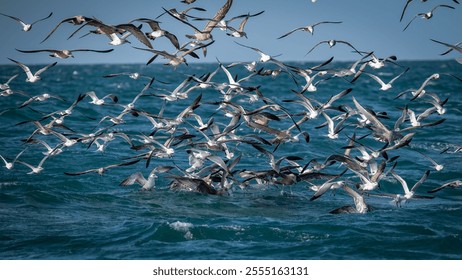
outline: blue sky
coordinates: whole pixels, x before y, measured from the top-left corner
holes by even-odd
[[[462,40],[462,30],[460,26],[462,18],[462,5],[458,5],[449,0],[433,0],[425,3],[415,0],[410,4],[402,22],[398,21],[406,0],[317,0],[316,4],[308,0],[277,1],[273,0],[235,0],[227,18],[237,15],[265,11],[262,15],[252,18],[247,22],[246,31],[249,39],[228,37],[222,30],[214,30],[215,43],[209,47],[207,56],[199,61],[213,62],[218,58],[223,62],[256,60],[260,57],[255,52],[237,45],[234,41],[257,48],[272,55],[280,55],[278,59],[286,61],[322,61],[334,55],[336,61],[357,59],[358,55],[345,45],[337,45],[330,49],[327,45],[320,45],[311,54],[305,55],[314,45],[323,40],[335,39],[348,41],[361,51],[373,51],[380,57],[396,55],[399,60],[416,59],[450,59],[458,56],[455,52],[442,58],[439,54],[447,49],[429,40],[430,38],[454,44]],[[108,38],[103,35],[91,35],[80,39],[76,36],[67,41],[67,38],[77,27],[64,23],[45,43],[39,44],[54,26],[64,18],[79,15],[97,18],[107,24],[121,24],[140,17],[155,18],[163,12],[162,7],[182,10],[192,6],[204,7],[207,12],[191,11],[194,16],[212,17],[226,0],[198,0],[193,4],[188,6],[177,0],[162,0],[150,1],[146,0],[126,1],[117,0],[107,1],[98,0],[86,1],[53,0],[41,1],[17,0],[0,2],[0,12],[18,17],[28,22],[44,17],[53,12],[52,17],[35,25],[30,32],[23,32],[18,23],[6,17],[0,16],[0,22],[4,36],[1,45],[0,64],[11,63],[7,58],[12,58],[28,64],[49,63],[58,59],[49,57],[47,53],[26,54],[17,52],[15,48],[24,50],[43,49],[74,49],[78,48],[103,49],[116,48],[113,52],[108,54],[90,53],[76,53],[74,58],[59,61],[59,63],[144,63],[151,57],[151,53],[137,50],[131,46],[145,47],[132,37],[130,44],[114,47],[108,44]],[[181,44],[188,41],[184,34],[193,34],[190,27],[164,14],[159,20],[162,27],[177,35]],[[275,39],[294,28],[326,20],[331,21],[342,21],[342,24],[321,25],[316,27],[314,35],[300,31],[280,40]],[[430,20],[416,19],[406,31],[402,31],[408,22],[418,13],[429,11],[438,4],[448,4],[454,6],[455,10],[442,8],[436,10]],[[175,50],[164,37],[152,42],[155,49],[172,52]],[[201,30],[205,22],[190,21]],[[77,35],[84,35],[90,28],[86,27]],[[237,27],[240,21],[235,21],[231,24]],[[189,62],[198,61],[188,57]],[[149,30],[148,26],[144,25],[143,30]],[[159,63],[166,61],[158,58]]]

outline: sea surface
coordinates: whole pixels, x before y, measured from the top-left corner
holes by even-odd
[[[462,259],[462,188],[442,190],[433,194],[434,199],[413,199],[399,207],[388,197],[372,195],[384,193],[403,194],[403,187],[389,174],[380,181],[380,188],[363,197],[372,210],[363,214],[329,214],[333,210],[346,205],[354,205],[352,198],[341,189],[330,191],[312,202],[310,184],[321,184],[327,180],[301,181],[291,185],[248,183],[238,175],[245,170],[261,171],[270,169],[269,158],[247,143],[229,142],[227,146],[233,154],[232,160],[240,159],[233,168],[234,184],[224,195],[212,195],[191,191],[170,189],[171,174],[180,175],[189,167],[187,150],[198,147],[191,144],[206,141],[203,133],[209,136],[211,131],[195,129],[199,124],[193,116],[186,116],[182,128],[175,135],[187,132],[195,137],[179,142],[172,157],[158,158],[153,155],[148,168],[144,157],[132,165],[110,168],[102,176],[94,172],[73,176],[64,173],[74,173],[137,159],[146,149],[135,150],[121,137],[116,136],[102,151],[98,151],[96,143],[81,141],[46,159],[39,174],[26,174],[32,170],[18,161],[10,171],[2,165],[0,169],[0,259],[311,259]],[[102,76],[114,73],[137,72],[156,79],[150,87],[134,104],[138,110],[165,117],[175,117],[201,94],[199,105],[194,111],[205,123],[212,118],[221,130],[231,121],[217,104],[225,97],[218,90],[200,88],[190,91],[188,98],[176,101],[164,101],[161,95],[167,95],[191,74],[200,77],[217,69],[218,63],[196,64],[174,68],[162,65],[62,65],[58,64],[42,74],[42,80],[33,84],[25,82],[25,75],[17,65],[0,65],[0,82],[4,83],[15,74],[21,74],[9,84],[12,90],[25,92],[0,97],[0,155],[10,161],[26,148],[19,160],[36,166],[44,157],[45,148],[42,144],[24,143],[27,138],[40,139],[54,147],[62,141],[55,135],[32,134],[37,128],[33,120],[46,124],[73,103],[80,94],[93,91],[100,97],[111,93],[118,97],[117,104],[106,98],[107,106],[95,106],[88,96],[78,103],[63,123],[67,128],[53,128],[71,138],[82,138],[85,134],[110,131],[127,135],[136,144],[142,144],[141,138],[154,132],[152,124],[142,115],[126,114],[123,123],[115,126],[103,116],[115,116],[142,91],[148,80],[144,78],[134,80],[125,75],[106,79]],[[364,74],[353,85],[350,78],[332,77],[317,84],[317,91],[303,93],[323,104],[332,96],[350,87],[351,92],[334,102],[333,106],[347,104],[354,108],[353,97],[362,105],[378,112],[386,112],[388,119],[382,120],[391,129],[406,105],[418,114],[431,106],[429,96],[411,101],[411,92],[395,99],[400,92],[419,88],[430,75],[438,72],[441,76],[428,84],[425,91],[434,93],[442,100],[448,98],[443,115],[433,114],[422,123],[445,119],[440,125],[416,129],[409,147],[389,152],[388,158],[396,157],[395,172],[405,179],[410,188],[430,169],[429,177],[415,192],[421,195],[431,195],[426,192],[447,182],[462,179],[461,152],[454,152],[462,143],[462,82],[447,74],[462,76],[462,66],[453,61],[401,61],[399,66],[391,64],[372,72],[387,81],[408,67],[409,71],[395,82],[390,90],[381,92],[379,84]],[[297,161],[302,167],[314,158],[322,164],[332,154],[343,154],[354,132],[361,143],[379,148],[384,144],[371,139],[370,130],[356,127],[357,116],[349,117],[337,140],[328,138],[324,119],[321,115],[300,125],[300,129],[311,135],[308,143],[303,140],[283,143],[278,146],[259,144],[278,159],[284,156],[298,157]],[[305,111],[292,90],[299,91],[305,82],[297,76],[298,87],[289,75],[283,72],[278,77],[254,76],[240,83],[248,87],[257,87],[269,104],[281,104],[297,121]],[[172,166],[170,173],[158,174],[155,189],[140,192],[140,185],[120,186],[121,182],[135,172],[140,172],[146,177],[155,166]],[[266,104],[261,98],[252,103],[249,96],[235,96],[232,101],[250,111]],[[282,129],[293,125],[284,113],[265,108],[267,112],[281,116],[281,120],[271,120],[269,126]],[[266,133],[248,128],[243,122],[236,128],[237,134],[254,134],[269,141],[274,137]],[[29,97],[44,93],[58,97],[20,107]],[[352,172],[348,171],[342,176],[351,188],[362,181]],[[239,79],[250,74],[241,64],[228,70]],[[336,163],[325,169],[330,174],[340,174],[346,167]],[[219,68],[211,82],[227,83],[228,79]],[[337,62],[324,67],[328,69],[350,68],[351,62]],[[159,131],[152,135],[162,145],[168,138],[170,133]],[[445,167],[437,172],[423,153]],[[310,67],[317,63],[289,63],[298,67]],[[211,151],[229,163],[223,151]],[[275,68],[275,64],[261,64],[256,67]],[[328,110],[330,116],[340,115],[340,111]],[[203,167],[214,165],[208,159]],[[31,65],[33,72],[42,66]],[[410,126],[407,120],[401,127]],[[285,160],[280,166],[289,166]]]

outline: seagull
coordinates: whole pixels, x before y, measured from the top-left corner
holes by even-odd
[[[443,8],[456,9],[452,6],[446,5],[437,5],[428,12],[424,13],[420,13],[414,16],[414,17],[406,26],[403,30],[404,31],[408,28],[411,23],[418,17],[420,17],[427,20],[431,19],[433,16],[434,11],[438,8]]]
[[[257,16],[263,13],[265,11],[262,11],[255,14],[250,14],[250,13],[238,15],[239,16],[235,16],[229,19],[224,19],[224,18],[220,21],[218,23],[214,28],[218,28],[223,31],[225,31],[229,29],[233,30],[237,30],[229,25],[229,23],[238,19],[244,18],[248,18]],[[209,21],[214,19],[203,18],[200,18],[194,17],[194,20],[207,20]],[[249,19],[244,19],[243,21],[247,21]],[[241,26],[242,24],[242,22],[241,21]]]
[[[441,76],[437,73],[435,73],[431,75],[421,84],[420,88],[411,90],[411,93],[413,97],[411,100],[412,101],[426,94],[425,87],[433,80],[439,79],[440,77]],[[408,92],[408,90],[397,95],[395,98],[396,99],[400,97],[404,94]]]
[[[310,189],[314,190],[315,192],[310,199],[310,201],[316,200],[326,192],[331,189],[334,190],[344,186],[345,185],[345,181],[333,181],[335,180],[343,175],[348,169],[346,169],[341,173],[325,182],[321,185],[320,186],[316,185],[311,186]]]
[[[326,120],[328,125],[328,132],[327,136],[331,139],[337,139],[339,135],[338,135],[345,127],[343,125],[347,118],[348,117],[343,118],[335,127],[334,124],[334,123],[331,117],[326,114],[324,110],[320,112],[322,113],[322,114]],[[318,128],[320,127],[315,127]]]
[[[0,154],[0,157],[3,161],[5,165],[5,167],[9,170],[11,170],[14,166],[15,162],[19,161],[18,160],[18,159],[27,148],[23,150],[17,155],[16,155],[15,159],[13,161],[9,162],[2,156]]]
[[[417,150],[414,150],[420,154],[432,163],[433,167],[436,171],[440,171],[443,170],[444,166],[445,165],[440,164],[439,165],[436,161],[426,154],[421,152]]]
[[[400,138],[400,135],[396,131],[388,129],[376,116],[367,110],[360,104],[357,101],[353,96],[353,101],[360,115],[364,116],[371,125],[371,127],[370,127],[375,133],[376,138],[382,141],[389,143],[391,143],[398,138]]]
[[[429,40],[432,40],[434,42],[447,46],[449,49],[445,52],[439,55],[445,55],[453,50],[458,51],[456,52],[462,53],[462,42],[460,42],[454,45],[446,43],[432,39]],[[461,59],[460,57],[455,59],[458,63],[462,64],[462,57]],[[450,75],[452,76],[451,73]]]
[[[103,34],[109,37],[110,41],[109,44],[116,46],[120,45],[131,42],[126,39],[133,34],[139,40],[144,44],[151,48],[153,48],[149,41],[145,36],[140,30],[141,26],[137,27],[132,24],[122,24],[117,26],[107,25],[99,20],[95,19],[88,19],[83,26],[78,29],[70,35],[68,39],[71,37],[81,29],[87,25],[95,26],[97,29],[89,32],[87,35],[92,33],[97,34]]]
[[[51,31],[40,43],[42,43],[48,39],[58,28],[62,23],[70,23],[74,25],[81,25],[85,22],[91,25],[94,23],[92,22],[97,22],[97,21],[91,18],[86,17],[82,15],[79,15],[64,19],[56,25]]]
[[[407,1],[404,7],[400,18],[400,22],[402,21],[403,17],[408,6],[413,0],[407,0]],[[457,1],[459,0],[452,0],[454,3],[459,4],[461,4]],[[426,2],[429,0],[419,0],[422,2]]]
[[[394,196],[394,202],[395,202],[397,206],[401,206],[402,201],[406,202],[413,198],[433,199],[432,198],[434,197],[420,195],[416,195],[415,192],[418,187],[426,180],[430,172],[428,169],[421,178],[420,180],[415,183],[413,187],[409,190],[408,186],[405,180],[400,176],[393,171],[391,171],[391,173],[395,178],[402,186],[404,191],[404,195],[398,194]]]
[[[314,24],[296,28],[281,36],[276,39],[281,39],[295,32],[300,30],[303,31],[308,32],[313,35],[314,33],[314,27],[321,24],[340,24],[343,22],[339,21],[322,21]]]
[[[204,8],[198,7],[191,7],[181,12],[178,12],[175,7],[169,10],[170,14],[183,21],[187,21],[187,17],[191,17],[187,14],[190,10],[196,10],[205,12],[206,11]],[[163,12],[165,13],[160,14],[156,19],[159,18],[167,12]]]
[[[106,98],[110,98],[114,103],[117,103],[118,101],[118,97],[113,94],[108,94],[102,98],[101,99],[97,97],[95,92],[94,91],[90,91],[90,92],[85,93],[85,96],[88,96],[93,100],[89,103],[94,104],[100,106],[105,104],[105,100]]]
[[[269,55],[257,48],[244,45],[237,42],[234,42],[237,44],[241,46],[252,50],[256,52],[260,55],[260,59],[259,61],[264,63],[267,62],[271,62],[275,64],[280,67],[280,68],[285,70],[285,72],[289,74],[297,85],[298,85],[298,83],[295,78],[292,72],[288,69],[287,65],[273,57],[277,57]]]
[[[67,137],[61,133],[51,130],[49,132],[57,137],[62,141],[61,144],[62,146],[66,147],[70,147],[77,143],[80,139],[75,139],[73,138],[71,139]]]
[[[462,48],[461,46],[462,42],[459,43],[454,45],[446,43],[432,39],[429,39],[432,41],[443,45],[448,47],[449,48],[451,49],[449,50],[456,50],[458,52],[462,53]],[[450,51],[448,51],[442,54],[442,55],[446,54]]]
[[[152,78],[152,77],[145,75],[143,75],[138,72],[121,72],[119,73],[115,73],[109,74],[102,76],[105,78],[111,78],[119,76],[127,76],[132,79],[134,80],[138,80],[140,78],[145,78],[151,80]],[[164,83],[165,85],[165,82],[162,82],[158,80],[158,82]]]
[[[159,54],[170,61],[165,65],[170,65],[174,67],[175,67],[183,63],[187,65],[188,65],[185,56],[188,55],[192,56],[197,58],[198,56],[193,52],[199,49],[204,48],[215,42],[211,41],[208,43],[195,48],[183,50],[179,50],[183,52],[180,54],[176,53],[172,54],[168,53],[165,51],[160,51],[152,49],[147,49],[135,47],[133,47],[140,50],[149,51],[155,53],[155,54],[146,64],[150,64]]]
[[[370,53],[371,58],[367,63],[367,65],[374,69],[379,69],[385,66],[385,62],[388,61],[392,63],[397,65],[394,61],[398,60],[396,59],[398,58],[394,55],[388,56],[389,57],[379,59],[374,53]]]
[[[14,75],[8,79],[8,81],[4,83],[0,83],[0,90],[5,91],[10,89],[9,83],[10,83],[20,74],[16,74]]]
[[[152,30],[151,32],[147,32],[145,33],[146,37],[152,40],[164,36],[169,39],[171,43],[175,46],[176,49],[180,49],[179,43],[177,37],[173,34],[166,30],[160,28],[159,23],[158,21],[147,18],[139,18],[137,19],[131,21],[131,22],[135,21],[139,21],[143,22],[148,23]]]
[[[146,36],[140,29],[140,28],[132,24],[128,23],[129,24],[120,24],[116,26],[115,27],[131,34],[136,38],[142,43],[148,47],[148,48],[153,49],[153,47],[152,45]],[[110,37],[114,39],[113,35],[116,35],[114,33],[110,34],[113,36]]]
[[[29,67],[25,65],[24,64],[9,58],[7,58],[11,61],[19,65],[23,70],[26,73],[27,77],[26,82],[34,83],[39,80],[41,79],[40,74],[41,74],[48,69],[56,65],[58,63],[56,62],[55,62],[40,69],[34,74],[33,75]]]
[[[23,50],[15,49],[18,51],[24,53],[30,53],[45,52],[49,52],[51,57],[54,57],[62,59],[66,59],[72,57],[73,59],[73,52],[83,52],[81,51],[87,52],[108,53],[113,51],[115,49],[101,50],[85,49],[65,50],[41,49],[43,50]]]
[[[123,166],[133,165],[134,164],[140,161],[138,158],[137,160],[115,164],[110,165],[103,167],[93,169],[85,170],[85,171],[70,173],[72,172],[64,172],[64,174],[71,176],[76,176],[91,173],[96,173],[100,175],[102,175],[107,171],[112,168]]]
[[[236,29],[230,26],[227,26],[227,29],[231,31],[231,33],[225,33],[229,36],[238,38],[243,37],[247,38],[247,35],[244,29],[247,22],[250,17],[250,15],[248,16],[246,16],[239,25],[240,26]]]
[[[142,186],[141,191],[145,191],[150,190],[155,187],[155,179],[158,178],[157,173],[162,173],[170,171],[173,167],[169,166],[158,166],[151,171],[147,179],[143,176],[141,172],[137,172],[131,175],[124,180],[118,185],[123,186],[125,186],[132,185],[136,183]]]
[[[173,14],[169,11],[164,8],[167,13],[176,19],[192,27],[195,31],[194,35],[186,35],[187,38],[192,39],[198,41],[204,41],[213,39],[211,32],[217,25],[226,15],[230,9],[232,5],[233,1],[231,0],[227,0],[225,4],[220,8],[212,19],[208,21],[206,25],[203,30],[200,30],[188,22],[180,19]]]
[[[247,38],[247,34],[244,30],[246,24],[250,17],[254,17],[259,15],[263,13],[265,11],[262,11],[255,14],[251,14],[249,13],[245,15],[242,15],[234,17],[229,20],[225,21],[224,26],[219,28],[223,29],[223,28],[231,31],[231,33],[227,33],[228,36],[237,37],[237,38],[242,37],[243,37]],[[234,27],[229,26],[229,22],[239,18],[244,18],[239,25],[237,29],[233,28]],[[220,25],[222,24],[221,22]]]
[[[22,25],[22,30],[25,32],[27,32],[31,30],[32,26],[36,23],[47,19],[51,17],[53,13],[51,12],[47,17],[37,20],[34,22],[30,24],[25,23],[25,22],[18,18],[13,16],[8,15],[1,13],[0,14],[2,15],[10,18],[17,21],[18,22]]]
[[[368,212],[371,210],[369,206],[365,203],[364,198],[363,196],[359,194],[348,186],[347,185],[343,185],[343,190],[344,190],[353,198],[355,205],[355,207],[349,206],[351,205],[344,206],[334,210],[330,211],[329,213],[333,214],[348,213],[358,213],[363,214]]]
[[[37,174],[41,172],[44,168],[42,167],[44,163],[51,155],[51,153],[48,153],[50,154],[44,156],[38,165],[39,166],[34,166],[28,163],[21,161],[17,161],[17,162],[22,164],[30,168],[32,170],[26,174]]]
[[[22,103],[19,107],[20,108],[22,108],[28,106],[30,103],[35,102],[42,102],[51,98],[57,99],[63,101],[64,101],[64,99],[58,96],[52,95],[48,93],[44,93],[39,95],[33,96],[27,100]]]
[[[455,181],[448,182],[438,187],[428,191],[426,192],[430,193],[434,193],[443,189],[448,188],[454,188],[454,189],[459,187],[462,186],[462,181],[460,180],[453,180]]]
[[[349,46],[356,52],[361,55],[362,55],[360,51],[359,51],[350,43],[346,41],[340,40],[336,40],[333,39],[329,40],[325,40],[318,43],[308,51],[305,55],[305,56],[312,52],[316,47],[320,45],[325,43],[329,45],[330,49],[331,48],[337,44],[339,43],[344,44]]]
[[[40,144],[44,146],[47,150],[46,152],[42,152],[42,154],[52,156],[60,154],[63,150],[59,147],[52,148],[49,144],[44,141],[40,139],[37,139],[31,138],[26,140],[27,143]]]
[[[194,191],[205,194],[216,195],[221,195],[226,194],[226,190],[219,189],[215,189],[211,183],[211,176],[209,175],[204,178],[198,178],[187,176],[189,177],[175,175],[171,175],[167,177],[173,180],[170,186],[171,189],[178,190]]]
[[[398,75],[396,76],[387,83],[386,83],[377,76],[373,74],[365,72],[362,73],[365,74],[372,78],[377,82],[379,83],[381,87],[380,90],[385,91],[386,91],[393,87],[392,86],[393,82],[395,81],[408,71],[410,68],[408,67],[402,72]],[[354,82],[355,78],[351,81]],[[359,77],[358,75],[357,77]]]

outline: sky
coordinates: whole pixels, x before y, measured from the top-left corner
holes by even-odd
[[[336,61],[353,61],[359,58],[348,45],[338,44],[331,48],[326,44],[320,45],[307,55],[308,51],[319,42],[332,39],[347,41],[361,51],[373,52],[380,57],[395,55],[401,60],[440,59],[452,59],[461,55],[453,52],[445,56],[440,56],[447,48],[431,41],[433,39],[453,44],[462,41],[462,5],[458,5],[451,0],[433,0],[423,3],[419,0],[414,0],[410,4],[401,23],[399,19],[406,0],[318,0],[314,3],[310,0],[235,0],[226,18],[249,13],[265,12],[261,15],[249,19],[245,27],[248,38],[235,38],[218,29],[213,31],[215,42],[208,49],[207,56],[203,57],[201,51],[199,60],[189,57],[187,62],[214,62],[218,59],[223,62],[250,61],[259,59],[259,55],[254,51],[240,46],[234,42],[257,48],[283,61],[323,61],[333,56]],[[187,5],[178,0],[135,0],[131,1],[109,0],[76,1],[62,0],[33,1],[28,0],[0,0],[0,12],[17,17],[26,22],[31,22],[44,17],[53,12],[52,17],[35,25],[29,32],[22,32],[20,23],[0,15],[0,25],[4,34],[0,46],[0,64],[10,64],[9,57],[27,64],[44,64],[53,62],[78,64],[97,63],[145,63],[152,57],[152,53],[135,49],[132,47],[145,47],[132,36],[130,45],[110,46],[107,36],[94,34],[81,38],[91,27],[85,27],[71,39],[66,38],[79,27],[64,23],[45,43],[40,43],[46,36],[62,19],[78,15],[97,18],[106,24],[116,25],[128,22],[136,18],[144,17],[154,19],[163,13],[163,7],[167,9],[174,8],[180,11],[195,6],[205,8],[206,12],[193,10],[189,14],[210,19],[226,0],[198,0],[193,4]],[[74,53],[75,57],[64,60],[49,57],[47,53],[21,53],[15,50],[64,49],[79,49],[77,48],[96,49],[101,50],[114,48],[113,52],[104,54],[85,52]],[[162,28],[176,34],[181,44],[189,42],[184,34],[192,34],[192,28],[167,15],[158,18]],[[313,36],[306,32],[298,31],[282,39],[277,38],[295,28],[313,24],[321,21],[341,21],[341,24],[327,24],[316,26]],[[455,9],[441,8],[435,9],[433,18],[426,20],[419,17],[415,19],[405,32],[403,30],[407,23],[420,13],[429,11],[438,4],[454,5]],[[176,51],[166,38],[158,38],[153,43],[154,49],[167,51],[171,53]],[[190,19],[191,23],[201,29],[205,26],[206,21],[194,21]],[[241,20],[235,20],[230,25],[237,27]],[[166,63],[165,59],[156,59],[156,62]],[[148,31],[150,27],[145,24],[142,29]]]

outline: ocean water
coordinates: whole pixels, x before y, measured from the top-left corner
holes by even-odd
[[[380,181],[380,188],[363,195],[372,211],[362,214],[329,214],[332,210],[347,205],[354,205],[352,198],[341,189],[327,192],[317,200],[309,201],[312,195],[311,184],[321,184],[328,179],[300,181],[290,185],[274,183],[259,184],[241,177],[242,171],[270,171],[269,158],[247,143],[230,142],[226,145],[234,155],[229,162],[222,151],[210,151],[228,163],[236,159],[237,164],[232,169],[233,184],[224,195],[210,195],[192,191],[170,189],[171,175],[181,175],[189,166],[187,149],[206,149],[197,145],[211,135],[210,130],[199,131],[193,127],[199,125],[194,116],[186,116],[173,136],[187,132],[192,138],[179,142],[172,157],[152,157],[148,168],[145,157],[133,165],[110,168],[102,175],[92,172],[76,176],[65,175],[132,160],[150,149],[133,150],[125,140],[118,136],[99,152],[96,143],[81,141],[46,159],[40,174],[27,174],[31,169],[17,161],[12,169],[0,168],[0,259],[460,259],[462,255],[462,189],[445,189],[435,193],[433,199],[413,199],[399,207],[388,197],[375,196],[384,193],[403,194],[403,187],[389,174]],[[188,98],[176,101],[164,101],[161,97],[173,90],[190,75],[200,76],[217,70],[218,64],[192,64],[174,69],[161,65],[58,65],[43,73],[41,81],[33,84],[24,82],[25,77],[18,66],[0,66],[0,82],[4,84],[13,74],[20,73],[10,84],[11,89],[27,93],[0,97],[0,155],[10,161],[26,148],[19,160],[36,166],[44,157],[45,148],[42,144],[25,143],[37,127],[32,120],[45,124],[69,107],[80,95],[93,90],[100,97],[111,93],[118,97],[117,105],[107,99],[107,106],[92,105],[89,96],[79,102],[63,123],[67,128],[53,128],[71,138],[79,138],[98,131],[124,133],[137,145],[142,143],[141,137],[155,131],[145,116],[128,114],[124,116],[125,123],[113,126],[104,116],[117,116],[140,92],[149,80],[142,78],[135,80],[125,76],[102,78],[111,73],[136,72],[155,77],[153,84],[135,103],[135,109],[169,118],[175,117],[201,94],[199,105],[194,111],[205,123],[212,118],[221,131],[231,121],[217,106],[224,97],[218,90],[200,88],[190,91]],[[352,91],[332,104],[353,106],[353,97],[363,106],[388,115],[382,122],[392,128],[405,106],[419,113],[432,106],[429,95],[411,102],[411,93],[395,99],[400,92],[418,88],[431,74],[440,73],[440,78],[429,83],[425,90],[447,100],[445,115],[434,114],[421,122],[425,123],[445,119],[440,125],[412,130],[415,134],[409,146],[388,153],[389,158],[397,156],[395,172],[405,179],[410,188],[430,169],[430,175],[415,193],[428,196],[427,191],[450,181],[462,179],[461,152],[454,152],[462,143],[462,83],[447,73],[461,76],[461,65],[453,61],[404,61],[398,63],[411,69],[396,81],[389,91],[380,91],[378,83],[364,75],[353,84],[348,82],[351,78],[332,77],[317,84],[317,91],[303,93],[323,104],[332,96],[350,87]],[[367,128],[357,128],[357,116],[348,117],[337,139],[328,139],[324,116],[300,124],[300,130],[310,134],[310,141],[286,142],[277,147],[260,142],[260,146],[274,154],[276,160],[284,156],[296,156],[301,167],[313,159],[322,163],[331,155],[344,153],[354,132],[359,142],[377,149],[383,147],[383,143],[375,141]],[[298,98],[291,90],[301,90],[285,72],[275,78],[268,76],[255,76],[241,83],[248,87],[258,87],[264,98],[251,103],[248,95],[236,95],[231,102],[238,104],[249,112],[266,104],[279,104],[298,121],[307,109],[293,101]],[[158,174],[155,189],[141,192],[139,185],[119,186],[121,182],[136,171],[147,177],[152,168],[165,165],[174,167],[169,173]],[[284,112],[264,108],[265,112],[280,116],[280,120],[270,120],[269,127],[284,129],[294,125]],[[275,137],[263,131],[254,130],[241,123],[235,130],[236,135],[256,135],[269,141]],[[386,81],[403,71],[402,67],[390,64],[374,72]],[[43,140],[54,148],[62,142],[56,135],[35,133],[31,138]],[[44,93],[58,97],[20,107],[29,97]],[[352,189],[360,181],[356,174],[348,170],[342,177]],[[336,162],[322,171],[331,174],[340,174],[346,167]],[[240,78],[250,75],[243,66],[235,66],[229,70]],[[171,134],[161,130],[153,134],[157,141],[164,144]],[[219,69],[211,82],[227,84],[228,78]],[[438,172],[422,153],[445,166]],[[349,67],[351,63],[337,62],[325,67],[331,69]],[[288,63],[298,67],[310,67],[316,63],[294,63]],[[326,110],[331,117],[341,114],[337,110]],[[258,67],[275,68],[273,64],[262,64]],[[204,167],[213,165],[213,161],[205,160]],[[285,161],[281,161],[281,168],[290,165]],[[303,86],[303,80],[297,77],[297,81]],[[406,120],[402,127],[410,126]],[[354,156],[361,155],[353,149]]]

